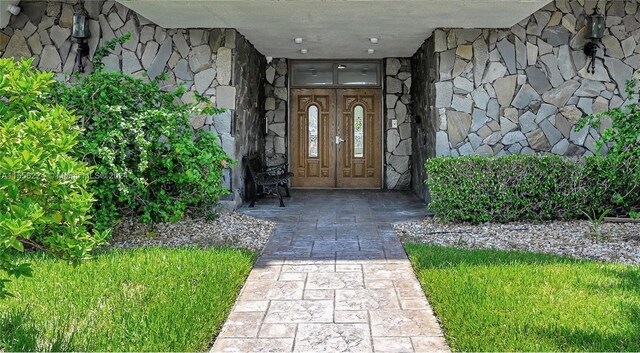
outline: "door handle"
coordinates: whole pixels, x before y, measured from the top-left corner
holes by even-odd
[[[337,135],[336,136],[336,145],[338,145],[342,142],[345,142],[345,140],[341,138]]]

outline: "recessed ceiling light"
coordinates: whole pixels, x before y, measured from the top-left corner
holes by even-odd
[[[374,37],[370,38],[370,43],[373,44],[377,44],[379,43],[379,39]]]
[[[299,37],[297,38],[295,38],[294,41],[296,44],[302,44],[303,42],[303,38]]]
[[[346,69],[347,67],[347,66],[343,64],[340,64],[336,67],[339,69]]]
[[[308,50],[303,48],[303,49],[300,50],[300,53],[303,54],[307,54],[308,52]]]
[[[375,52],[375,50],[370,48],[370,49],[367,50],[368,54],[374,54]]]

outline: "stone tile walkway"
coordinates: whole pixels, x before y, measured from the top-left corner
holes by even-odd
[[[240,212],[279,223],[277,228],[257,262],[212,349],[213,352],[420,352],[449,351],[438,323],[424,295],[404,251],[392,227],[392,222],[423,218],[426,214],[425,206],[418,198],[409,193],[374,191],[327,191],[293,190],[291,199],[286,199],[287,208],[279,208],[277,200],[270,198],[260,200],[253,209],[244,208]]]

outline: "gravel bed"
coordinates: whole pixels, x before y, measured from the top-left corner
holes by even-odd
[[[640,264],[640,223],[604,223],[599,227],[600,235],[594,234],[590,221],[563,221],[528,223],[524,222],[501,224],[492,223],[477,225],[441,223],[436,219],[428,218],[422,221],[397,223],[394,227],[401,240],[408,243],[425,243],[462,248],[484,248],[551,253],[581,259],[587,259],[608,262],[617,262],[635,265]]]
[[[152,225],[144,224],[132,219],[124,219],[114,229],[110,247],[119,248],[131,248],[145,246],[166,246],[170,247],[187,246],[227,246],[255,251],[261,251],[275,228],[275,224],[271,222],[262,220],[235,212],[222,211],[217,219],[211,220],[200,218],[185,219],[175,223],[163,223]]]

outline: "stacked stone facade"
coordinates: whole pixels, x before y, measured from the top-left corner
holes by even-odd
[[[426,40],[424,44],[414,55],[411,60],[412,66],[412,84],[411,88],[412,100],[412,148],[411,165],[412,191],[425,200],[429,199],[428,189],[425,183],[426,175],[424,164],[428,158],[435,156],[435,145],[436,131],[440,128],[437,124],[437,112],[433,108],[435,104],[435,79],[437,71],[437,64],[434,51],[434,40],[433,36]]]
[[[265,140],[265,154],[267,165],[278,165],[287,162],[288,140],[288,123],[287,119],[288,111],[288,101],[289,95],[288,88],[288,63],[286,59],[273,59],[266,68],[266,82],[264,90],[266,95],[265,105],[267,126],[267,134]]]
[[[263,153],[265,144],[265,119],[264,121],[265,111],[264,107],[265,97],[263,90],[265,80],[266,58],[254,48],[252,44],[237,34],[232,63],[232,86],[235,91],[236,101],[232,119],[234,125],[231,131],[234,142],[234,157],[238,162],[237,172],[233,174],[232,183],[232,189],[234,193],[231,203],[236,207],[242,203],[242,198],[246,199],[248,195],[244,195],[245,183],[248,172],[247,167],[242,164],[242,157],[258,153]],[[228,29],[224,31],[238,32]]]
[[[183,102],[194,102],[196,92],[210,99],[214,105],[228,110],[218,116],[191,116],[191,124],[194,129],[205,129],[216,132],[223,148],[231,158],[239,160],[247,153],[260,151],[264,147],[261,118],[264,114],[264,96],[262,92],[266,59],[241,35],[233,29],[164,29],[114,1],[21,1],[22,13],[12,17],[7,28],[0,31],[0,57],[30,57],[34,58],[34,65],[40,69],[58,73],[56,79],[63,81],[74,80],[71,75],[75,72],[76,46],[71,37],[72,18],[74,13],[84,8],[89,15],[89,58],[85,59],[86,71],[91,72],[93,55],[99,46],[116,37],[131,33],[131,38],[103,60],[106,71],[120,71],[146,80],[167,72],[167,79],[160,84],[165,90],[174,89],[180,84],[188,90],[181,98]],[[225,180],[226,186],[234,192],[231,198],[232,207],[240,202],[243,180],[242,165],[228,171]]]
[[[428,200],[424,167],[425,160],[434,156],[499,155],[518,153],[550,153],[569,156],[581,156],[596,153],[595,142],[612,122],[605,120],[599,129],[585,128],[574,132],[574,127],[580,117],[618,107],[626,103],[625,83],[640,66],[640,0],[556,0],[508,29],[436,29],[412,58],[388,58],[383,61],[383,144],[384,187],[388,189],[412,189],[420,196]],[[263,153],[269,166],[288,161],[289,86],[288,73],[290,64],[287,59],[266,60],[241,34],[232,29],[164,29],[112,0],[83,1],[77,0],[49,1],[20,1],[22,12],[11,18],[8,27],[0,30],[0,57],[33,57],[35,67],[57,73],[57,80],[70,81],[75,70],[76,48],[71,36],[72,16],[78,10],[86,10],[89,17],[89,58],[84,59],[88,72],[92,69],[91,60],[97,48],[109,40],[130,32],[133,37],[104,59],[107,71],[119,70],[146,80],[167,72],[167,79],[160,84],[168,90],[183,84],[187,91],[181,99],[192,103],[197,92],[228,111],[216,116],[192,116],[192,128],[216,131],[224,150],[240,163],[225,175],[226,186],[233,191],[229,202],[236,207],[241,200],[245,174],[242,157],[252,153]],[[606,29],[593,74],[588,72],[590,62],[583,52],[585,44],[585,18],[596,7],[606,16]]]
[[[411,96],[410,91],[412,82],[411,75],[411,66],[410,59],[404,58],[390,58],[385,60],[385,110],[386,114],[385,125],[385,184],[387,189],[404,190],[409,189],[411,185],[411,170],[410,166],[412,150],[412,139],[411,132],[412,128],[410,106],[411,108]]]
[[[640,14],[637,1],[602,1],[556,0],[509,29],[442,29],[434,31],[433,42],[437,69],[435,73],[435,98],[436,122],[435,151],[437,156],[453,156],[474,154],[489,155],[501,155],[515,153],[549,153],[571,156],[581,156],[596,153],[594,141],[599,138],[602,130],[611,124],[605,120],[600,130],[586,128],[574,132],[574,126],[580,117],[622,106],[626,100],[625,83],[640,66]],[[607,51],[599,50],[598,56],[605,59],[597,61],[594,75],[587,72],[589,61],[583,52],[586,41],[585,15],[592,13],[594,6],[598,6],[601,13],[606,14],[606,32],[602,42]]]

